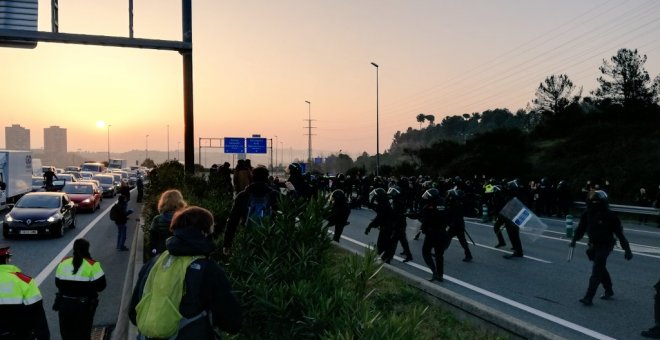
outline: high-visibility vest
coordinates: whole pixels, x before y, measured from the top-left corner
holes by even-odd
[[[104,273],[101,267],[100,262],[85,258],[83,260],[77,272],[74,274],[73,257],[67,257],[61,261],[56,270],[56,278],[61,280],[72,281],[87,282],[94,281],[104,276]]]
[[[0,305],[30,305],[42,300],[42,296],[35,280],[24,274],[22,274],[20,269],[14,265],[4,264],[0,266]]]
[[[492,193],[494,189],[494,185],[490,184],[486,184],[485,186],[484,184],[484,192],[487,193]]]

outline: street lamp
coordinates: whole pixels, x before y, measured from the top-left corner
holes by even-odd
[[[170,152],[169,147],[169,124],[167,124],[167,159],[169,162],[169,150]]]
[[[378,90],[379,84],[378,75],[379,65],[373,62],[370,63],[375,67],[376,67],[376,118],[377,138],[377,142],[376,140],[377,148],[377,157],[376,172],[376,176],[379,176],[379,160],[380,156],[379,151],[379,97],[378,99],[379,93],[379,88]]]
[[[274,175],[275,171],[276,167],[277,169],[277,157],[278,159],[277,153],[278,137],[279,136],[275,135],[275,164],[272,170]],[[272,152],[272,147],[271,149],[271,154]],[[272,139],[271,142],[272,144]]]
[[[145,151],[146,155],[145,160],[149,158],[148,155],[148,140],[149,136],[147,133],[146,138],[146,146]]]
[[[107,126],[107,145],[108,149],[107,153],[108,159],[108,165],[110,161],[110,129],[111,125],[103,121],[97,121],[95,125],[99,128],[106,128]]]

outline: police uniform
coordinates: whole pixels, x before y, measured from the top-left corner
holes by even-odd
[[[88,258],[83,258],[82,262],[78,270],[74,273],[73,257],[68,257],[61,261],[56,270],[56,285],[59,291],[56,300],[57,309],[59,313],[59,318],[60,332],[63,340],[72,339],[89,339],[90,337],[93,319],[98,303],[98,292],[102,291],[106,286],[106,279],[100,263]]]
[[[30,277],[22,273],[20,269],[14,265],[8,264],[8,259],[11,255],[9,247],[0,247],[0,339],[15,339],[19,340],[24,339],[50,339],[50,336],[43,306],[42,296],[38,287],[37,282]]]

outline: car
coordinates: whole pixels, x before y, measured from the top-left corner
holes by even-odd
[[[64,168],[65,172],[79,172],[81,171],[81,167],[77,166],[68,166]]]
[[[128,171],[118,170],[113,170],[112,173],[115,174],[120,174],[122,179],[122,181],[126,181],[132,189],[133,188],[134,188],[136,184],[136,182],[130,180],[130,174]]]
[[[74,183],[66,183],[61,191],[67,193],[70,199],[76,204],[76,208],[78,211],[85,210],[93,213],[95,210],[100,209],[102,192],[93,182],[76,182]]]
[[[81,171],[88,171],[96,174],[105,173],[106,171],[106,166],[102,163],[94,162],[90,162],[92,163],[85,163],[81,165]]]
[[[3,224],[3,237],[8,238],[15,236],[29,235],[32,236],[51,235],[59,237],[63,237],[66,227],[75,229],[76,223],[76,207],[67,194],[63,192],[33,192],[26,194],[18,200],[14,206],[5,216]]]
[[[82,179],[82,175],[77,171],[64,171],[63,174],[69,174],[73,176],[76,180],[78,180]],[[60,176],[59,174],[58,177]]]
[[[77,182],[77,179],[75,175],[71,174],[63,173],[59,173],[61,174],[56,174],[57,180],[62,180],[67,182]]]
[[[94,175],[95,174],[89,171],[80,171],[79,174],[81,175],[81,179],[91,179]]]
[[[114,183],[116,187],[116,191],[118,192],[121,186],[122,180],[122,175],[118,173],[114,173],[109,173],[108,174],[113,176],[114,178]]]
[[[44,180],[42,176],[32,176],[32,190],[30,191],[35,192],[44,191]]]
[[[102,191],[103,197],[115,197],[117,193],[117,190],[114,183],[115,180],[113,175],[108,174],[104,174],[102,175],[96,175],[92,177],[93,180],[97,180],[100,184]]]

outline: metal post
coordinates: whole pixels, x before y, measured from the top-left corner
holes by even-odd
[[[274,171],[273,164],[273,140],[274,139],[270,138],[270,171],[271,175],[272,175]]]
[[[189,174],[194,174],[194,123],[193,100],[193,63],[192,40],[192,15],[191,0],[182,0],[182,27],[183,41],[191,44],[191,50],[182,53],[183,59],[184,100],[184,146],[185,172]]]
[[[110,129],[111,125],[109,123],[107,126],[107,132],[108,156],[108,165],[110,162]]]
[[[146,155],[145,160],[149,158],[148,155],[148,139],[149,135],[147,133],[146,138],[146,146],[145,151]]]
[[[379,162],[380,157],[379,150],[379,81],[378,77],[379,65],[373,62],[371,62],[372,65],[376,67],[377,80],[376,81],[376,109],[377,107],[376,113],[376,117],[377,123],[376,121],[377,133],[377,157],[376,172],[376,176],[379,176],[379,168],[380,160]]]
[[[306,100],[305,102],[308,104],[308,172],[310,172],[311,174],[312,168],[312,147],[311,142],[312,144],[311,123],[311,102]]]

